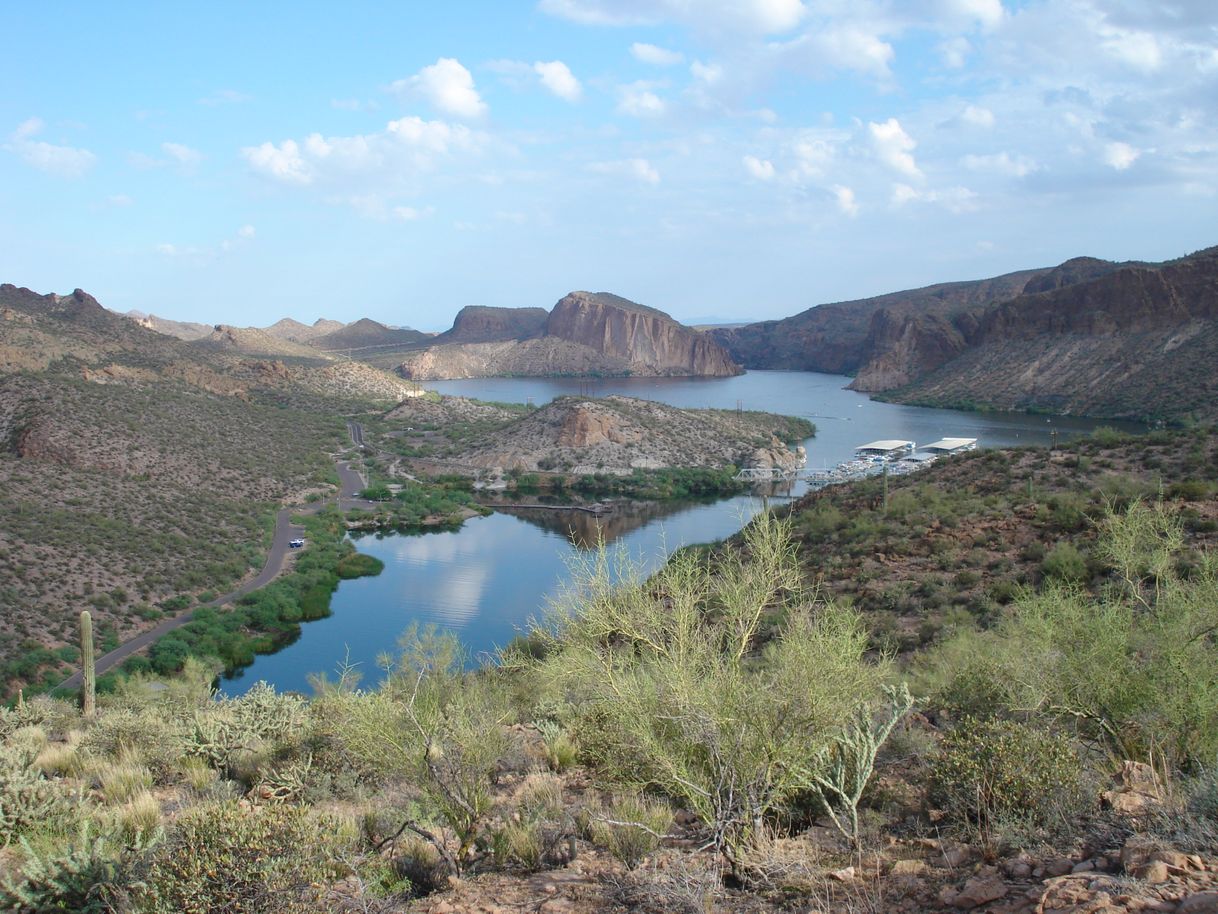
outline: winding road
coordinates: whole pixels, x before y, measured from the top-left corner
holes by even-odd
[[[372,503],[354,496],[366,486],[366,479],[346,459],[335,463],[340,482],[340,492],[332,498],[303,508],[281,508],[277,513],[271,547],[262,571],[232,591],[206,603],[201,603],[173,617],[163,620],[151,629],[140,634],[111,651],[99,656],[95,662],[96,675],[102,675],[126,659],[147,647],[164,635],[184,625],[192,619],[196,610],[203,607],[220,607],[270,583],[282,573],[290,550],[290,540],[303,536],[304,528],[291,522],[292,514],[313,514],[327,503],[336,502],[342,510],[369,507]],[[82,672],[78,671],[56,687],[56,691],[67,691],[79,689],[82,682]],[[362,449],[364,445],[362,426],[356,422],[348,422],[348,428],[353,444]]]

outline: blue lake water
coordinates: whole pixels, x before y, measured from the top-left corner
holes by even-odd
[[[472,519],[456,531],[360,537],[357,548],[382,560],[386,567],[380,576],[341,582],[333,598],[331,617],[303,625],[300,638],[275,654],[262,656],[235,678],[222,681],[222,692],[235,696],[262,679],[282,690],[310,691],[310,674],[333,673],[345,661],[356,665],[368,686],[379,680],[378,655],[394,651],[398,637],[412,623],[433,624],[456,632],[472,654],[490,653],[509,642],[571,580],[571,565],[600,534],[647,567],[655,567],[665,554],[687,544],[715,541],[734,534],[761,505],[757,498],[743,496],[706,503],[658,506],[599,522],[586,515],[532,512],[518,516],[503,513]],[[809,468],[831,467],[853,456],[854,447],[875,439],[892,438],[928,443],[943,437],[976,437],[983,447],[1049,444],[1077,437],[1106,422],[1008,413],[970,413],[884,404],[843,388],[849,378],[815,373],[758,371],[727,379],[483,379],[429,383],[425,386],[445,394],[540,405],[564,394],[600,396],[617,393],[665,402],[676,406],[756,409],[806,417],[817,425],[817,435],[806,442]],[[800,483],[789,494],[802,494]]]

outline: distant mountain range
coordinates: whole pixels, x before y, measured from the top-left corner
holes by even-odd
[[[858,301],[820,305],[786,319],[708,331],[746,368],[802,369],[855,375],[850,387],[908,404],[1030,410],[1115,418],[1218,419],[1218,246],[1165,263],[1115,262],[1079,257],[1055,267],[1012,273],[990,279],[937,285]]]
[[[910,404],[1030,410],[1117,418],[1218,419],[1218,248],[1211,248],[1166,263],[1114,262],[1080,256],[1053,267],[1024,270],[980,280],[945,283],[853,301],[823,304],[781,320],[697,329],[680,324],[663,312],[606,292],[571,292],[551,309],[471,306],[461,310],[450,329],[436,336],[363,319],[347,326],[321,319],[311,327],[286,319],[257,334],[138,316],[144,325],[185,338],[285,356],[311,350],[348,356],[417,380],[511,375],[728,376],[743,368],[806,370],[852,375],[851,388]]]

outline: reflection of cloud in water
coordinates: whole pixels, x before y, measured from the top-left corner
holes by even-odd
[[[467,562],[449,566],[441,577],[430,579],[423,588],[413,586],[411,581],[402,581],[403,606],[411,614],[426,622],[454,628],[465,628],[481,614],[487,584],[491,574],[491,565]]]

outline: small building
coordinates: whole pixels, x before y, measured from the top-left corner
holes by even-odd
[[[930,465],[938,459],[938,454],[920,452],[902,457],[898,463],[907,465],[913,468],[918,468]]]
[[[973,438],[945,438],[923,447],[923,451],[937,455],[950,455],[975,450],[979,439]]]

